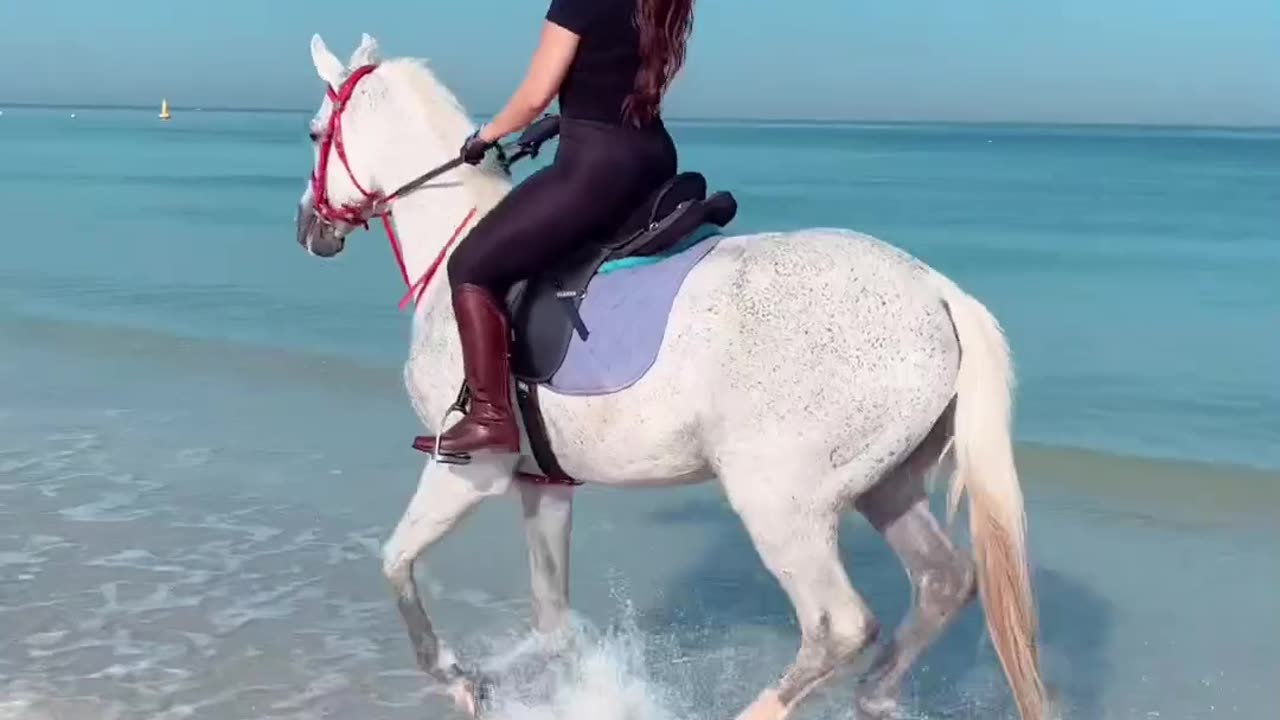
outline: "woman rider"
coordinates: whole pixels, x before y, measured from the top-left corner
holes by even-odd
[[[448,272],[471,401],[469,414],[437,438],[440,454],[457,454],[483,450],[518,452],[519,434],[510,402],[509,333],[503,300],[509,287],[621,221],[630,210],[676,172],[676,149],[661,119],[660,102],[683,61],[692,23],[692,0],[552,0],[527,76],[504,108],[464,142],[459,154],[466,162],[476,165],[501,137],[531,125],[558,94],[561,118],[559,143],[554,160],[513,189],[460,243],[448,262]],[[421,437],[414,447],[432,453],[437,443]]]

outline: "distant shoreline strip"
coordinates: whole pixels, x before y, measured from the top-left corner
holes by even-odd
[[[1153,131],[1233,131],[1280,132],[1280,126],[1259,124],[1216,125],[1168,124],[1150,124],[1111,122],[1060,122],[1005,120],[903,120],[860,118],[784,118],[718,117],[668,115],[667,120],[673,123],[726,125],[844,127],[870,126],[917,127],[1050,128],[1125,129]],[[89,111],[133,111],[154,112],[154,107],[150,105],[124,104],[57,104],[17,102],[0,102],[0,110],[13,109]],[[171,112],[182,112],[301,115],[313,115],[314,109],[279,107],[196,106],[170,105]],[[487,118],[492,114],[480,113],[476,117]]]

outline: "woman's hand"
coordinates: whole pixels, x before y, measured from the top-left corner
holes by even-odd
[[[488,150],[494,146],[494,142],[481,137],[478,131],[468,136],[461,148],[459,154],[463,161],[471,165],[477,165],[483,160]]]
[[[544,112],[559,92],[560,86],[577,51],[579,35],[550,21],[545,21],[539,43],[534,53],[525,78],[505,106],[490,122],[479,129],[477,137],[490,143],[496,142],[505,135],[524,129]]]

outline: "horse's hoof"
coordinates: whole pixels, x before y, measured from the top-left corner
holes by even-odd
[[[458,681],[449,687],[449,693],[452,698],[457,709],[473,719],[479,717],[480,705],[475,689],[470,681]]]
[[[738,716],[737,720],[785,720],[787,713],[787,708],[781,701],[775,691],[766,690],[747,708]]]
[[[878,697],[866,697],[858,696],[855,702],[855,714],[856,720],[891,720],[900,717],[900,710],[897,702],[890,698]]]
[[[449,688],[449,694],[452,698],[456,708],[471,718],[479,718],[485,711],[490,709],[494,694],[494,684],[492,680],[484,676],[471,677],[467,676],[454,681]]]

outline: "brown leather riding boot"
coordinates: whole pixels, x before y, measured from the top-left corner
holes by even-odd
[[[477,285],[463,284],[454,291],[453,302],[461,341],[465,376],[470,393],[470,409],[467,415],[439,437],[439,452],[440,456],[463,456],[478,450],[517,452],[520,447],[520,439],[510,400],[509,331],[505,311],[489,291]],[[413,444],[416,449],[429,453],[434,452],[435,439],[427,436],[418,436]]]

